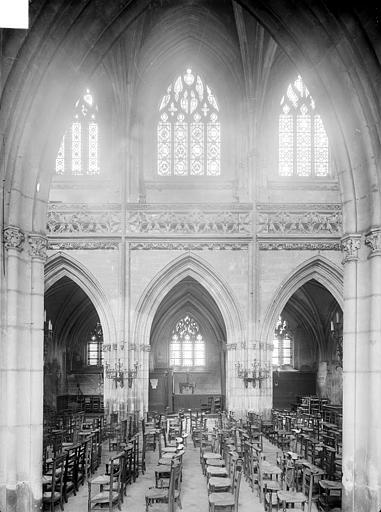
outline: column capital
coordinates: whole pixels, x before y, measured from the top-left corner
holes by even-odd
[[[344,264],[350,261],[356,261],[359,259],[358,252],[361,246],[361,242],[362,236],[361,234],[349,234],[342,237],[341,242],[341,248],[344,256],[342,262]]]
[[[28,235],[29,251],[32,258],[41,259],[39,260],[45,261],[47,257],[47,250],[48,242],[47,237],[39,234],[34,234],[32,233]]]
[[[226,345],[226,349],[229,350],[236,350],[237,348],[237,343],[229,343]]]
[[[14,226],[7,226],[3,231],[4,241],[4,245],[6,249],[15,249],[20,252],[24,249],[25,235],[23,231],[19,228]]]
[[[365,235],[365,245],[367,245],[371,250],[369,257],[370,258],[378,255],[379,257],[381,254],[381,227],[374,227],[376,228],[371,228],[369,232]]]

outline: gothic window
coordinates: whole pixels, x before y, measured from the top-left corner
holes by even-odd
[[[274,335],[273,344],[272,365],[278,367],[284,365],[289,365],[293,366],[293,339],[291,334],[289,331],[287,321],[283,320],[280,315],[275,328]]]
[[[157,172],[159,176],[220,176],[220,163],[221,135],[219,117],[219,108],[216,98],[211,89],[198,75],[188,68],[183,75],[178,76],[176,80],[168,86],[167,90],[161,101],[159,108],[159,120],[157,126]]]
[[[61,141],[56,160],[56,174],[61,175],[99,175],[98,123],[97,120],[98,109],[93,96],[89,89],[86,89],[85,94],[76,102],[72,121],[70,128],[65,133]]]
[[[198,323],[188,314],[187,314],[177,322],[172,332],[170,343],[170,365],[178,367],[194,367],[205,366],[205,342],[200,332]]]
[[[285,94],[280,101],[281,111],[279,118],[279,176],[318,177],[325,177],[329,175],[329,148],[327,135],[321,117],[316,111],[316,105],[301,77],[299,75],[294,83],[290,83]]]
[[[103,333],[101,325],[98,321],[96,327],[89,333],[89,337],[87,343],[87,366],[96,366],[98,367],[103,366]]]

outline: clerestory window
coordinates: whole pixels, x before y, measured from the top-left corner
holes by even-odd
[[[205,366],[205,343],[198,324],[189,314],[187,314],[177,322],[173,330],[169,346],[170,346],[170,365],[176,367],[196,367]]]
[[[162,176],[219,176],[221,172],[220,156],[221,148],[221,141],[220,114],[217,100],[211,88],[200,77],[189,68],[169,85],[159,105],[159,117],[157,127],[157,175]]]
[[[99,131],[97,118],[98,110],[93,95],[87,88],[84,95],[78,99],[75,105],[72,122],[70,127],[65,133],[61,141],[56,160],[55,170],[57,175],[97,175],[100,173],[99,164]]]
[[[281,111],[279,117],[279,176],[313,177],[326,177],[330,175],[329,162],[329,149],[328,138],[321,117],[316,111],[316,104],[299,74],[294,83],[290,83],[285,94],[282,98],[280,103]]]

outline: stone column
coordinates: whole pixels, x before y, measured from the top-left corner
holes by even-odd
[[[30,473],[32,496],[37,497],[39,502],[41,495],[42,455],[43,423],[43,377],[44,325],[44,264],[46,260],[47,241],[46,237],[36,234],[30,234],[28,238],[29,244],[29,250],[32,260],[31,285],[31,322],[30,367],[29,383],[30,395],[30,411],[23,419],[26,423],[30,422],[29,446],[30,460]],[[20,463],[21,467],[25,467],[25,453],[20,453]]]
[[[235,390],[237,383],[237,373],[235,365],[236,363],[236,355],[237,343],[227,343],[226,348],[227,352],[226,353],[226,410],[232,410],[232,405],[234,405],[235,394]]]
[[[368,263],[370,267],[369,296],[370,308],[369,306],[370,319],[368,339],[369,347],[369,393],[368,398],[370,406],[369,408],[368,429],[366,434],[368,439],[368,476],[367,480],[369,501],[369,506],[368,510],[378,512],[381,508],[381,474],[380,470],[381,452],[381,409],[379,405],[380,401],[381,383],[381,227],[371,229],[366,235],[365,243],[370,249],[368,256]]]
[[[351,234],[343,237],[342,241],[344,272],[344,309],[343,348],[343,498],[342,509],[346,512],[369,512],[366,486],[367,464],[367,436],[370,407],[368,392],[368,332],[367,299],[366,282],[366,266],[361,259],[361,234]]]
[[[4,242],[7,253],[5,269],[6,273],[6,314],[4,358],[1,387],[6,390],[3,398],[1,420],[1,457],[6,460],[6,477],[1,481],[0,509],[9,512],[28,512],[40,509],[41,499],[42,452],[43,374],[43,267],[46,251],[46,239],[40,235],[29,235],[29,250],[27,250],[26,235],[17,227],[8,226],[4,231]]]

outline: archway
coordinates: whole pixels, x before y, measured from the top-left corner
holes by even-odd
[[[218,330],[215,325],[214,332],[225,333],[224,339],[228,350],[226,360],[226,407],[235,407],[229,401],[233,389],[234,369],[234,363],[228,348],[246,337],[246,333],[243,328],[242,318],[235,295],[228,285],[210,266],[207,262],[197,255],[191,253],[181,256],[172,261],[157,274],[143,293],[136,309],[136,318],[132,329],[133,339],[137,340],[136,353],[136,360],[140,357],[143,370],[143,381],[135,399],[140,402],[138,408],[144,411],[148,410],[149,370],[149,356],[151,336],[154,326],[154,318],[161,304],[172,289],[181,290],[179,284],[186,278],[198,283],[199,290],[203,289],[204,301],[206,289],[209,296],[209,304],[214,303],[214,309],[210,305],[210,309],[216,311],[216,305],[219,312],[214,314],[214,318],[220,318]]]
[[[336,300],[326,287],[313,278],[298,288],[292,295],[284,307],[274,328],[273,341],[274,348],[272,353],[273,375],[273,408],[295,410],[301,403],[301,396],[317,396],[328,399],[329,403],[336,406],[342,404],[343,385],[342,378],[342,333],[343,317],[342,310]]]
[[[54,282],[45,292],[44,353],[44,425],[48,426],[50,413],[55,418],[67,411],[75,412],[82,411],[88,414],[103,414],[104,409],[103,364],[103,331],[99,316],[91,300],[81,287],[68,277],[64,276]]]
[[[222,409],[225,395],[225,353],[226,331],[223,319],[218,307],[208,291],[193,278],[188,277],[183,279],[169,291],[158,308],[152,323],[150,342],[150,364],[149,409],[158,411],[186,409],[190,408],[213,412]]]

